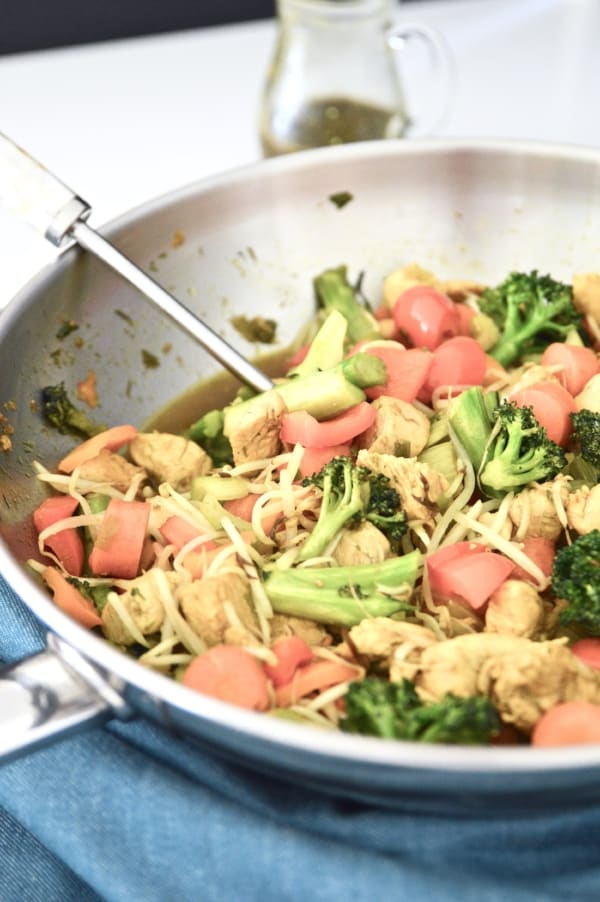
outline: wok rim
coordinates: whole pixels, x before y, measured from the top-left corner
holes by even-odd
[[[57,608],[42,588],[0,539],[0,571],[14,592],[42,623],[103,670],[111,681],[117,676],[122,692],[130,685],[187,714],[231,731],[240,737],[247,736],[290,750],[344,762],[392,768],[472,774],[537,774],[549,772],[579,771],[600,767],[600,744],[549,748],[526,746],[477,747],[434,745],[379,739],[306,727],[245,710],[204,696],[144,667],[81,626]],[[460,138],[456,139],[422,139],[403,142],[379,141],[320,148],[251,163],[197,180],[149,199],[112,219],[98,230],[107,237],[165,206],[183,199],[251,179],[260,181],[271,172],[310,169],[315,162],[364,160],[372,157],[493,153],[514,156],[552,158],[570,163],[591,162],[600,166],[600,149],[572,144],[551,142]],[[67,267],[80,251],[72,246],[27,282],[0,314],[0,334],[5,333],[33,293],[40,291]]]

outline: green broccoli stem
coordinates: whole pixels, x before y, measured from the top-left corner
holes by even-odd
[[[544,307],[535,307],[528,315],[526,320],[521,320],[518,298],[509,297],[507,304],[507,316],[503,331],[498,341],[489,354],[505,368],[519,359],[524,345],[542,330],[553,332],[558,336],[562,336],[567,333],[570,326],[562,326],[549,319],[548,310]]]
[[[329,419],[365,400],[366,396],[362,388],[385,383],[387,374],[385,364],[377,357],[364,353],[356,353],[330,369],[293,377],[278,384],[268,392],[279,394],[282,399],[288,412],[306,411],[318,420]],[[256,400],[264,398],[266,392],[241,403],[234,403],[224,410],[224,433],[227,437],[234,431],[238,417],[247,413]]]
[[[420,551],[413,551],[405,555],[388,559],[380,564],[337,567],[293,568],[286,570],[274,570],[264,574],[265,590],[274,610],[278,613],[310,619],[320,623],[354,626],[367,617],[388,617],[399,612],[413,610],[406,598],[398,599],[379,590],[385,588],[399,592],[404,588],[411,590],[415,582],[421,558]]]
[[[449,412],[449,422],[458,440],[463,447],[476,472],[478,472],[484,459],[484,454],[492,432],[492,423],[490,417],[490,401],[479,386],[474,386],[462,392],[452,403]],[[493,396],[493,400],[497,403],[498,399],[497,393],[488,393]]]
[[[305,376],[315,371],[329,369],[343,361],[345,349],[345,343],[347,331],[347,322],[345,318],[339,311],[334,310],[329,313],[311,342],[308,352],[302,362],[287,374],[290,376],[298,375]]]
[[[336,310],[344,316],[348,324],[348,340],[353,343],[365,339],[380,337],[380,333],[375,320],[371,313],[360,303],[353,288],[347,278],[347,269],[344,265],[326,270],[314,279],[314,286],[317,299],[327,312]]]

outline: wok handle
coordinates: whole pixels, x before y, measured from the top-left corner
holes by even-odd
[[[71,647],[55,636],[49,634],[47,648],[42,652],[11,665],[0,668],[0,763],[4,763],[25,753],[92,726],[100,724],[115,716],[125,718],[131,713],[119,693],[106,683],[100,673]]]

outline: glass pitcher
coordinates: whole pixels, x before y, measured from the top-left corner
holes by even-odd
[[[426,116],[430,123],[440,119],[448,98],[451,70],[449,53],[442,40],[428,28],[419,25],[397,28],[393,26],[394,0],[277,0],[279,32],[262,97],[259,130],[264,155],[270,156],[312,147],[383,138],[400,138],[422,117],[409,117],[405,101],[398,56],[409,41],[418,40],[427,46],[429,59],[428,70],[433,71],[438,85],[437,111]]]

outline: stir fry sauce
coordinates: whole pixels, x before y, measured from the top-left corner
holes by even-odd
[[[403,740],[460,744],[524,743],[549,746],[600,740],[600,274],[577,275],[569,285],[539,272],[511,273],[493,287],[461,279],[443,281],[414,263],[388,275],[372,308],[344,266],[325,271],[313,280],[318,303],[310,341],[281,363],[275,388],[258,396],[245,390],[186,425],[165,413],[146,431],[126,423],[91,431],[52,471],[37,462],[36,474],[49,495],[33,514],[40,555],[29,561],[63,610],[147,667],[225,702],[323,728]]]

